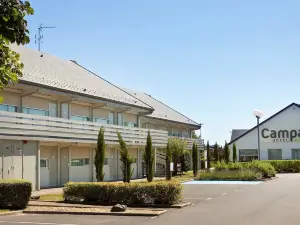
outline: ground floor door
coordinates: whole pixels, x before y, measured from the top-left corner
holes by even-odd
[[[70,150],[71,163],[70,168],[70,181],[79,182],[87,182],[92,181],[92,167],[91,152],[90,147],[71,147]]]
[[[60,185],[63,185],[69,181],[69,148],[67,147],[65,147],[60,149]]]
[[[50,185],[50,176],[49,163],[49,159],[47,158],[41,158],[40,161],[40,187],[43,188],[48,188]]]

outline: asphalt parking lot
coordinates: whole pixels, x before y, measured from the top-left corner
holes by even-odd
[[[95,216],[53,215],[30,215],[8,216],[0,217],[0,224],[7,224],[58,225],[81,225],[106,224],[111,225],[124,224],[137,225],[144,224],[158,225],[170,224],[174,225],[179,224],[224,225],[233,225],[237,224],[250,225],[256,224],[263,225],[280,225],[284,224],[289,225],[300,224],[300,214],[298,205],[300,201],[300,197],[299,193],[300,187],[300,174],[285,174],[280,176],[277,179],[260,184],[254,185],[239,185],[231,184],[225,185],[221,184],[207,185],[184,185],[184,192],[185,200],[192,202],[192,206],[181,209],[171,209],[164,215],[157,217],[128,217],[106,216]]]

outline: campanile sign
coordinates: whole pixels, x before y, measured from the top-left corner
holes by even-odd
[[[296,129],[290,130],[271,130],[267,128],[265,128],[261,130],[261,140],[265,142],[300,142],[300,130],[294,130]]]

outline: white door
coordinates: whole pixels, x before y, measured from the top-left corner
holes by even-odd
[[[138,178],[137,175],[137,163],[135,162],[136,163],[132,163],[131,168],[132,170],[133,168],[133,173],[131,177],[131,179],[137,179]]]
[[[40,159],[40,184],[41,188],[49,187],[50,174],[49,167],[49,159]]]

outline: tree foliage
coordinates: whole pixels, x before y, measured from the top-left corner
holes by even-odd
[[[190,164],[189,162],[190,156],[188,152],[186,152],[180,156],[181,172],[184,172],[182,173],[189,171],[190,169]]]
[[[127,146],[120,133],[118,131],[117,133],[119,141],[120,149],[120,160],[122,164],[121,167],[123,178],[123,182],[125,182],[129,183],[132,175],[133,173],[133,169],[131,169],[131,165],[134,163],[135,159],[134,157],[130,156]]]
[[[174,165],[174,175],[177,175],[178,171],[177,166],[178,161],[179,163],[180,157],[186,153],[187,143],[185,139],[179,138],[170,138],[169,141],[169,146],[171,149],[172,153],[172,157]]]
[[[171,174],[172,176],[170,167],[172,160],[172,152],[170,144],[170,139],[168,139],[168,141],[166,149],[166,180],[171,180]]]
[[[233,162],[236,162],[237,160],[237,154],[236,145],[234,142],[233,147]]]
[[[198,160],[199,162],[198,149],[197,145],[194,141],[192,149],[192,155],[193,169],[193,173],[196,178],[198,171]]]
[[[146,175],[148,182],[152,182],[153,181],[154,171],[153,167],[154,159],[155,156],[154,151],[152,147],[152,139],[150,133],[150,131],[148,131],[147,142],[145,147],[145,151],[143,156],[145,164],[146,164]]]
[[[230,150],[228,145],[226,141],[225,140],[224,154],[224,158],[226,163],[229,163],[230,154]]]
[[[219,150],[217,142],[216,142],[214,146],[214,158],[216,162],[219,161]]]
[[[103,127],[101,127],[99,131],[97,143],[96,153],[95,156],[94,163],[96,171],[96,177],[97,181],[103,181],[104,179],[105,173],[104,175],[104,170],[105,154],[106,148],[104,136],[104,131],[105,131]]]
[[[199,138],[195,131],[192,131],[192,138],[196,139]]]
[[[29,32],[27,28],[27,22],[24,18],[28,15],[33,15],[34,11],[29,2],[28,1],[14,0],[0,0],[0,90],[1,90],[10,83],[14,84],[18,81],[18,77],[22,76],[23,63],[20,62],[20,57],[17,53],[10,49],[9,45],[13,43],[20,45],[24,45],[29,43]]]
[[[207,147],[206,145],[207,149],[207,168],[210,169],[211,165],[210,149],[209,141],[207,141]]]

